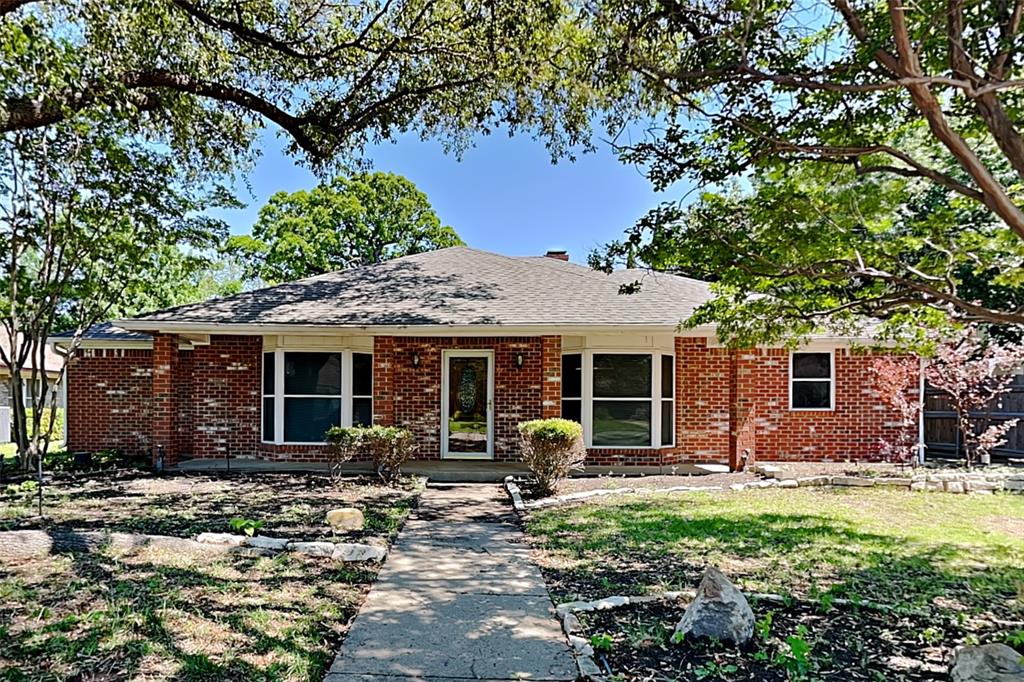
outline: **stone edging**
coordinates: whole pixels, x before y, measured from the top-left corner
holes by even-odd
[[[179,551],[209,552],[222,554],[231,553],[271,556],[287,551],[313,556],[324,556],[340,562],[380,561],[386,557],[387,550],[380,546],[358,543],[296,542],[285,539],[262,536],[249,537],[220,533],[202,533],[194,539],[169,536],[97,531],[62,531],[21,530],[0,532],[0,558],[29,558],[67,552],[93,552],[111,548],[128,552],[151,548]]]
[[[892,477],[832,476],[787,477],[785,469],[771,464],[756,464],[748,468],[765,479],[754,484],[738,484],[730,487],[738,490],[737,485],[763,487],[764,483],[773,482],[785,488],[812,486],[861,487],[901,487],[916,491],[941,492],[957,494],[973,493],[980,494],[990,494],[997,492],[1024,493],[1024,473],[992,473],[976,472],[916,473],[911,477]]]
[[[325,541],[294,541],[283,538],[277,538],[265,536],[243,536],[224,533],[202,533],[196,537],[196,542],[201,544],[220,545],[241,548],[250,548],[272,554],[286,551],[310,556],[329,557],[336,561],[348,563],[371,561],[381,561],[387,556],[387,550],[380,546],[361,543],[336,543]]]

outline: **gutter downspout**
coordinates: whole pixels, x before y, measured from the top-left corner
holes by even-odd
[[[918,463],[922,465],[925,463],[926,440],[925,435],[925,408],[926,404],[925,383],[925,358],[919,357],[919,401],[918,448]]]

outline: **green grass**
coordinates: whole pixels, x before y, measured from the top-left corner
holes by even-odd
[[[656,495],[640,498],[634,496],[576,507],[535,512],[528,525],[543,551],[543,563],[558,599],[591,598],[695,586],[705,565],[716,564],[748,591],[766,591],[820,599],[842,597],[882,602],[910,609],[935,607],[1021,616],[1024,597],[1024,496],[960,496],[879,489],[847,491],[819,489],[749,491],[735,494]]]
[[[5,665],[0,668],[0,680],[141,679],[154,680],[306,680],[319,682],[350,619],[358,608],[364,586],[373,578],[370,572],[339,567],[327,560],[304,559],[290,555],[276,558],[170,556],[151,551],[130,557],[110,554],[64,556],[0,567],[0,635],[3,639]]]
[[[272,558],[201,555],[145,549],[136,554],[87,553],[0,564],[0,682],[31,680],[237,680],[320,681],[377,568],[355,568],[320,559],[288,554]],[[187,537],[203,531],[230,532],[231,517],[249,517],[262,523],[261,534],[311,539],[335,537],[324,521],[327,509],[355,505],[366,513],[366,529],[339,539],[392,538],[415,504],[422,482],[410,479],[394,489],[364,478],[339,481],[316,475],[123,475],[60,479],[45,488],[44,518],[36,517],[31,492],[0,490],[0,530],[23,528],[141,532]]]

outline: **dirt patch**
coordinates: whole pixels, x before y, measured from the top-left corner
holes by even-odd
[[[587,639],[608,646],[596,656],[606,672],[630,680],[657,680],[668,679],[781,681],[795,678],[842,681],[881,680],[914,682],[948,680],[948,661],[956,644],[970,635],[982,642],[999,640],[1000,634],[996,626],[931,615],[893,614],[852,607],[827,607],[817,604],[797,603],[786,605],[751,603],[759,622],[754,641],[744,649],[707,641],[672,642],[673,632],[687,605],[683,602],[658,602],[581,615]]]

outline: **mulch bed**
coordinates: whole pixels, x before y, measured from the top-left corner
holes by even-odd
[[[780,681],[794,678],[841,681],[878,680],[910,682],[948,680],[948,664],[956,642],[971,634],[982,642],[998,641],[999,631],[994,624],[934,615],[897,614],[847,606],[835,606],[826,611],[820,604],[797,602],[787,605],[751,603],[759,624],[753,642],[742,650],[726,644],[703,641],[671,642],[672,634],[685,609],[686,603],[661,601],[580,615],[585,628],[584,637],[610,635],[611,643],[606,651],[598,651],[595,658],[608,674],[622,675],[625,680],[649,681],[670,679]],[[802,661],[797,653],[804,642],[811,647]]]

